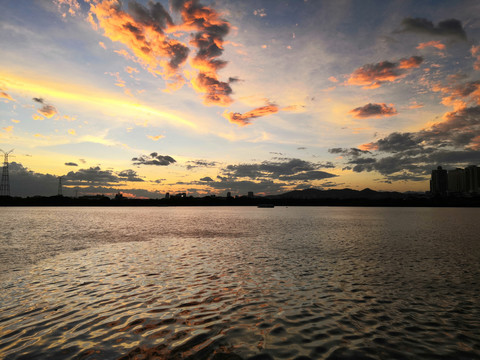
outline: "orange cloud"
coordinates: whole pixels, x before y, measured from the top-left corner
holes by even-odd
[[[180,30],[187,31],[197,30],[189,44],[197,49],[195,56],[191,62],[192,67],[198,71],[198,75],[192,79],[192,84],[195,90],[204,94],[204,103],[208,105],[215,105],[226,106],[234,102],[230,97],[232,90],[228,82],[223,82],[218,79],[217,71],[225,66],[227,62],[217,59],[223,52],[224,38],[230,30],[230,24],[226,21],[220,18],[220,14],[210,7],[201,5],[198,1],[186,0],[182,0],[175,3],[174,9],[180,11],[183,23],[179,26],[173,28],[174,32]]]
[[[166,136],[162,135],[159,135],[155,136],[147,135],[147,138],[149,138],[154,141],[158,141],[158,140],[163,138]]]
[[[252,119],[276,113],[280,110],[277,105],[272,104],[266,106],[260,107],[247,112],[243,114],[224,111],[223,116],[230,122],[236,124],[240,126],[245,126],[251,124]]]
[[[128,65],[125,69],[126,72],[130,74],[135,73],[139,73],[139,70],[135,68],[129,66]]]
[[[105,0],[90,3],[90,10],[89,17],[94,28],[102,29],[106,37],[115,42],[119,42],[127,46],[137,60],[148,70],[154,74],[159,75],[166,81],[166,92],[174,91],[184,84],[185,80],[179,73],[180,68],[185,64],[190,50],[187,45],[166,35],[170,34],[176,36],[194,32],[189,44],[197,49],[196,55],[191,62],[191,66],[198,71],[198,75],[191,80],[194,90],[204,94],[204,103],[208,105],[216,105],[225,106],[234,102],[230,97],[232,91],[229,82],[220,81],[217,73],[226,63],[217,59],[223,52],[224,38],[230,30],[230,24],[224,20],[220,18],[220,14],[210,7],[202,5],[198,0],[179,0],[172,3],[172,8],[180,12],[182,21],[181,25],[174,25],[170,16],[160,3],[149,2],[147,7],[135,2],[129,4],[130,13],[123,11],[121,4],[118,0]],[[131,59],[130,54],[123,50],[116,50],[121,55]]]
[[[123,11],[119,2],[115,0],[105,0],[102,2],[90,4],[90,11],[97,27],[104,30],[104,35],[114,42],[119,42],[125,45],[132,51],[135,56],[150,72],[160,75],[166,79],[174,78],[177,73],[178,68],[185,63],[188,52],[188,48],[184,44],[177,40],[168,38],[165,34],[162,27],[159,25],[160,21],[155,22],[148,10],[137,4],[145,13],[143,17],[138,16],[137,20],[129,14]],[[128,53],[121,51],[116,51],[125,57]],[[151,6],[158,6],[153,3]]]
[[[364,151],[371,151],[378,150],[378,145],[374,143],[366,143],[368,144],[363,144],[357,147],[361,150]]]
[[[405,69],[418,68],[423,61],[423,58],[422,58],[418,56],[413,56],[407,59],[401,59],[399,62],[399,68],[401,69]]]
[[[9,126],[1,128],[6,132],[8,133],[11,132],[12,132],[14,127],[11,125]]]
[[[476,59],[474,63],[474,69],[476,70],[480,70],[480,45],[476,45],[478,46],[472,46],[472,48],[470,49],[472,56],[474,56]]]
[[[400,79],[408,75],[408,70],[414,68],[419,67],[423,60],[423,58],[418,56],[413,56],[408,59],[401,59],[397,62],[384,61],[376,64],[367,64],[357,69],[352,73],[347,81],[347,84],[363,86],[364,89],[372,89],[380,87],[384,82],[392,82],[398,79]]]
[[[327,79],[332,82],[337,83],[339,80],[333,76],[331,76]]]
[[[0,91],[0,98],[4,98],[11,101],[14,101],[14,99],[8,94],[6,92]]]
[[[454,83],[450,85],[445,85],[437,84],[432,87],[433,92],[440,92],[444,94],[442,98],[442,104],[446,106],[453,106],[454,110],[459,110],[465,107],[470,103],[473,103],[480,106],[480,81],[473,81],[466,83],[460,84]]]
[[[414,101],[407,107],[410,109],[416,109],[424,107],[424,104],[416,103],[418,102]]]
[[[33,114],[32,116],[33,120],[44,120],[44,117],[41,116],[37,114]]]
[[[445,50],[446,46],[439,41],[428,41],[430,42],[421,43],[415,48],[420,49],[424,49],[429,47],[433,47],[439,50]]]
[[[55,107],[51,105],[45,104],[42,108],[37,110],[39,113],[47,118],[50,118],[57,114],[57,111]]]
[[[376,104],[370,103],[360,107],[356,108],[348,112],[352,114],[356,118],[362,118],[379,117],[392,116],[397,114],[397,110],[393,106],[391,103],[389,106],[384,103]]]
[[[103,42],[99,42],[99,44],[102,48],[106,50],[106,47],[104,43]]]
[[[76,131],[73,129],[69,129],[68,132],[68,134],[72,135],[76,135]]]

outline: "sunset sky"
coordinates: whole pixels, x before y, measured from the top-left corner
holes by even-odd
[[[11,195],[56,195],[59,175],[63,177],[64,195],[102,194],[160,198],[166,193],[186,192],[195,196],[210,194],[275,194],[295,189],[368,188],[384,191],[427,191],[431,170],[439,165],[449,169],[480,163],[480,1],[372,1],[270,0],[214,1],[24,0],[0,0],[0,148],[5,151],[15,149],[9,158]]]

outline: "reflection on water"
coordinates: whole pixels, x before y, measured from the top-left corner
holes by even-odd
[[[28,208],[1,209],[7,236],[0,246],[0,258],[2,266],[0,304],[0,357],[10,359],[146,359],[243,359],[415,359],[419,358],[480,359],[480,259],[479,226],[470,220],[480,215],[478,209],[328,208],[290,208],[269,209],[247,208]]]

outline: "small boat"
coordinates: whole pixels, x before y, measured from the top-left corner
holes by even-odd
[[[274,208],[274,205],[272,204],[260,204],[256,207],[261,208]]]

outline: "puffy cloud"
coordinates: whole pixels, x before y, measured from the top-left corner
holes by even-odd
[[[170,156],[166,155],[160,155],[156,152],[154,152],[148,155],[141,155],[140,157],[136,157],[132,158],[133,164],[136,165],[148,165],[163,166],[167,166],[171,164],[176,162],[177,161]]]
[[[80,169],[76,172],[72,171],[68,172],[63,178],[65,184],[72,185],[82,185],[90,183],[93,183],[101,185],[105,185],[117,183],[120,181],[119,177],[110,170],[101,170],[101,168],[97,166],[98,167],[91,167],[87,169]]]
[[[272,104],[266,106],[260,107],[247,112],[243,114],[234,112],[230,112],[224,111],[223,116],[230,122],[236,124],[240,126],[245,126],[251,124],[251,120],[260,117],[265,116],[279,112],[279,106]]]
[[[475,59],[474,65],[473,66],[475,70],[480,70],[480,45],[476,45],[478,46],[473,45],[470,50],[472,55]]]
[[[187,170],[190,170],[194,168],[201,167],[208,167],[206,168],[214,167],[218,164],[216,161],[196,160],[190,160],[192,161],[187,161],[187,165],[186,166]]]
[[[450,19],[441,21],[436,25],[432,22],[424,18],[413,18],[409,17],[402,20],[402,28],[396,32],[398,33],[407,32],[432,35],[437,36],[446,36],[456,38],[460,40],[466,40],[467,38],[466,34],[461,22],[455,19]]]
[[[167,82],[165,91],[174,91],[182,86],[185,80],[178,70],[186,63],[190,50],[187,45],[169,36],[170,32],[175,35],[187,33],[192,33],[192,38],[188,44],[197,50],[191,61],[191,66],[198,71],[197,75],[192,77],[191,82],[194,89],[198,92],[203,94],[204,104],[225,106],[232,103],[230,82],[219,81],[218,72],[227,63],[217,58],[223,53],[224,38],[230,30],[230,24],[221,18],[219,13],[211,7],[203,5],[197,0],[180,0],[171,1],[171,8],[181,14],[181,24],[175,25],[170,15],[164,8],[160,2],[149,1],[146,6],[134,1],[129,2],[128,12],[124,11],[119,0],[105,0],[100,2],[91,2],[89,18],[94,28],[103,29],[104,35],[114,41],[123,43],[131,50],[137,60],[153,73],[161,75]],[[128,53],[123,52],[122,56],[131,57]]]
[[[431,89],[434,91],[443,93],[442,103],[447,106],[453,106],[455,110],[458,110],[466,107],[469,103],[474,104],[480,104],[480,81],[478,80],[459,84],[454,82],[454,83],[446,85],[437,84]]]
[[[400,59],[399,64],[399,68],[401,69],[405,69],[418,68],[423,61],[423,58],[419,56],[411,56],[410,58],[406,59]]]
[[[78,166],[78,164],[73,162],[68,162],[63,165],[70,166]]]
[[[12,101],[14,101],[14,99],[7,93],[3,91],[0,91],[0,98],[2,98]]]
[[[410,69],[419,67],[423,60],[423,58],[419,56],[413,56],[407,59],[401,59],[397,62],[384,61],[379,63],[371,64],[367,64],[357,69],[352,73],[347,81],[347,84],[363,86],[363,88],[368,89],[379,88],[384,82],[391,82],[403,78],[408,75]]]
[[[135,171],[131,169],[127,169],[116,173],[119,179],[123,181],[138,182],[143,182],[145,181],[141,178],[137,176],[139,175]]]
[[[219,81],[217,71],[225,66],[227,63],[217,58],[223,54],[224,37],[229,33],[230,28],[230,24],[226,21],[220,18],[220,14],[212,8],[201,4],[198,0],[172,0],[171,5],[173,9],[179,11],[181,15],[183,23],[173,29],[177,32],[180,28],[185,31],[196,31],[190,44],[197,48],[197,52],[191,62],[192,67],[198,71],[198,75],[192,79],[192,84],[195,90],[204,94],[204,103],[208,105],[215,105],[226,106],[234,101],[230,97],[232,90],[228,82]]]
[[[427,179],[432,169],[441,164],[448,168],[463,167],[472,164],[478,164],[480,157],[480,106],[464,108],[445,114],[442,121],[415,132],[394,132],[374,142],[367,144],[359,148],[364,148],[379,151],[375,156],[367,156],[367,152],[354,151],[350,153],[345,149],[329,149],[331,153],[343,154],[347,156],[346,168],[356,172],[376,171],[385,176],[387,181],[411,180],[416,181]]]
[[[281,179],[281,177],[298,175],[299,176],[307,176],[302,174],[308,173],[313,176],[319,176],[315,173],[313,171],[323,167],[323,164],[318,164],[295,158],[291,159],[288,158],[281,161],[265,161],[261,163],[230,165],[226,166],[223,170],[224,174],[231,178],[243,178],[260,179],[264,178],[271,179]],[[330,177],[336,175],[325,173],[324,177]],[[290,180],[300,180],[291,178]]]
[[[439,41],[430,41],[428,42],[421,43],[415,48],[420,49],[424,49],[429,47],[433,47],[439,50],[445,50],[446,46]]]
[[[187,46],[179,41],[168,37],[164,31],[167,25],[172,24],[171,18],[160,3],[149,2],[146,7],[134,1],[128,2],[131,15],[124,11],[120,2],[116,0],[105,0],[90,4],[90,13],[95,20],[95,25],[104,30],[104,35],[114,42],[120,42],[128,47],[139,61],[152,73],[161,75],[167,80],[175,82],[183,81],[177,73],[178,68],[185,63],[189,50]]]
[[[21,164],[16,162],[9,162],[9,173],[11,193],[14,196],[33,196],[37,195],[48,196],[56,195],[58,190],[58,179],[56,176],[48,174],[37,173],[28,169]]]
[[[389,106],[384,103],[376,104],[370,103],[360,107],[356,108],[350,111],[356,119],[357,118],[382,117],[387,116],[392,116],[397,114],[397,110],[393,106]]]
[[[206,176],[208,177],[204,177],[200,179],[200,181],[207,182],[213,182],[214,180],[210,177]]]
[[[50,118],[57,114],[57,110],[53,105],[47,104],[43,98],[39,98],[35,97],[33,99],[34,101],[43,105],[40,109],[37,109],[38,113],[39,113],[47,118]],[[33,119],[37,120],[41,119],[35,118]]]

